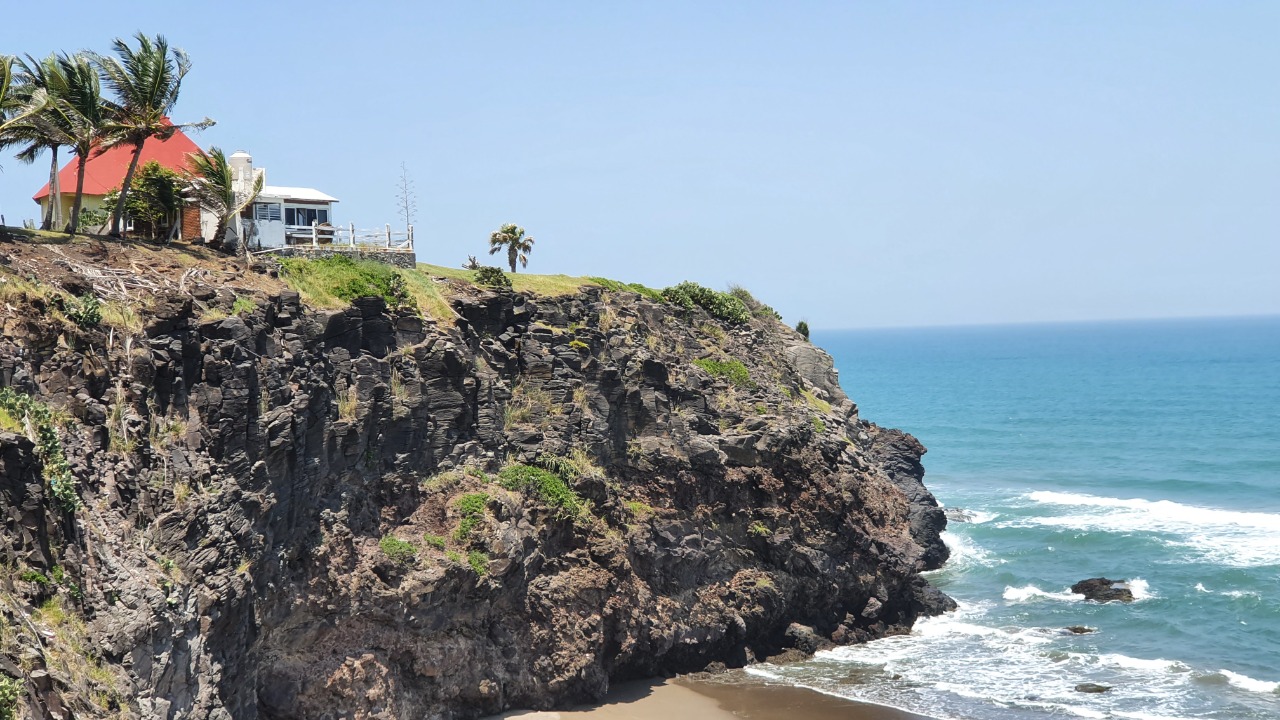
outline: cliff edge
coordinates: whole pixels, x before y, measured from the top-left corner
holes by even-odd
[[[493,290],[425,271],[407,276],[409,284],[444,301],[430,314],[371,295],[329,310],[310,306],[267,265],[249,269],[196,249],[161,251],[89,242],[68,246],[0,245],[0,524],[0,676],[27,717],[263,718],[467,718],[517,707],[548,708],[602,696],[611,681],[751,662],[794,648],[856,642],[908,631],[916,618],[954,607],[918,574],[945,562],[944,517],[921,481],[923,446],[909,435],[864,421],[837,383],[830,357],[765,312],[737,324],[623,288],[592,285],[559,295]],[[87,295],[100,299],[99,318],[84,317]]]

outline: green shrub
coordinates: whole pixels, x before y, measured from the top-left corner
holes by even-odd
[[[76,488],[76,482],[64,453],[55,425],[53,412],[45,405],[24,394],[18,393],[9,388],[0,388],[0,408],[13,419],[21,421],[29,420],[35,431],[36,436],[33,440],[43,465],[44,476],[50,488],[51,494],[60,507],[67,512],[75,512],[81,505]]]
[[[500,485],[508,490],[519,491],[531,491],[547,504],[557,508],[565,515],[575,516],[581,512],[583,508],[581,500],[575,492],[569,488],[564,478],[557,474],[541,468],[522,464],[514,464],[503,469],[498,476]]]
[[[704,358],[695,360],[692,363],[715,377],[728,379],[735,386],[750,388],[755,387],[755,383],[751,381],[748,370],[743,363],[737,360],[719,361]]]
[[[757,521],[752,523],[748,529],[748,532],[752,535],[760,537],[771,535],[771,531],[763,522]]]
[[[463,558],[459,552],[452,550],[448,550],[445,554],[446,559],[451,563],[456,564],[462,564]]]
[[[385,535],[379,542],[380,549],[389,559],[398,564],[405,565],[411,564],[415,559],[418,550],[413,544],[390,535]]]
[[[754,317],[765,319],[781,320],[781,315],[771,307],[757,300],[747,289],[735,284],[729,286],[729,293],[743,302]]]
[[[569,341],[569,347],[574,350],[583,351],[589,350],[589,346],[584,342],[576,339]]]
[[[715,291],[689,281],[662,290],[663,297],[671,303],[688,310],[698,307],[708,312],[711,316],[732,324],[742,324],[748,322],[753,315],[742,300],[729,293]]]
[[[87,293],[77,298],[65,298],[60,301],[63,311],[71,321],[80,327],[85,328],[97,327],[102,321],[101,304],[95,295]]]
[[[489,559],[485,553],[474,550],[468,554],[467,559],[468,564],[477,575],[485,575],[488,569]]]
[[[820,398],[809,389],[801,390],[801,395],[810,406],[823,413],[827,413],[831,412],[832,407],[829,402]]]
[[[821,433],[826,432],[826,424],[822,419],[815,416],[811,418],[812,425],[816,432]]]
[[[462,496],[455,502],[455,506],[461,514],[462,518],[453,535],[455,541],[461,543],[467,541],[471,533],[480,522],[486,509],[489,498],[488,493],[469,493]]]
[[[638,283],[626,283],[601,277],[589,277],[587,279],[611,292],[616,292],[623,291],[636,293],[656,302],[665,302],[666,300],[661,291],[647,287]]]
[[[805,320],[800,320],[797,324],[795,330],[807,340],[810,338],[810,330],[808,324]]]
[[[37,571],[28,569],[19,574],[18,579],[21,581],[34,583],[42,585],[46,585],[50,584],[50,579],[43,574]]]
[[[475,282],[480,285],[496,288],[511,289],[512,285],[511,281],[500,268],[489,266],[483,266],[475,271]]]
[[[17,716],[17,707],[23,691],[23,684],[18,680],[0,674],[0,720],[14,720]]]
[[[428,533],[424,535],[424,540],[428,546],[443,550],[446,544],[446,537],[441,536]]]

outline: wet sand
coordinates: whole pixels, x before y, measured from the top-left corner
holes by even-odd
[[[514,712],[496,717],[533,720],[931,720],[925,717],[882,706],[855,702],[796,687],[755,682],[703,682],[680,679],[672,681],[645,681],[621,684],[611,691],[603,704],[577,708],[567,711]]]

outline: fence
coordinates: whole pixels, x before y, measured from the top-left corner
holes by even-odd
[[[334,246],[347,246],[368,251],[404,252],[412,253],[414,249],[412,224],[405,231],[393,230],[388,223],[383,229],[357,229],[352,223],[345,227],[314,224],[307,226],[285,226],[286,244],[291,246],[308,245],[317,248],[323,245]]]

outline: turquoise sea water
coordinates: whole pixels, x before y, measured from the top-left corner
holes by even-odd
[[[827,652],[804,664],[755,671],[824,690],[949,718],[1211,718],[1220,720],[1280,718],[1280,318],[1260,318],[814,333],[814,341],[834,355],[843,385],[868,420],[913,432],[928,447],[926,483],[952,514],[964,509],[970,522],[952,522],[945,537],[954,554],[946,567],[929,576],[962,606],[953,614],[920,622],[913,635]],[[1067,586],[1095,575],[1130,580],[1140,600],[1131,604],[1083,602]],[[1086,681],[1113,687],[1104,694],[1084,694],[1073,689]],[[1073,624],[1097,629],[1078,636],[1062,630]]]

